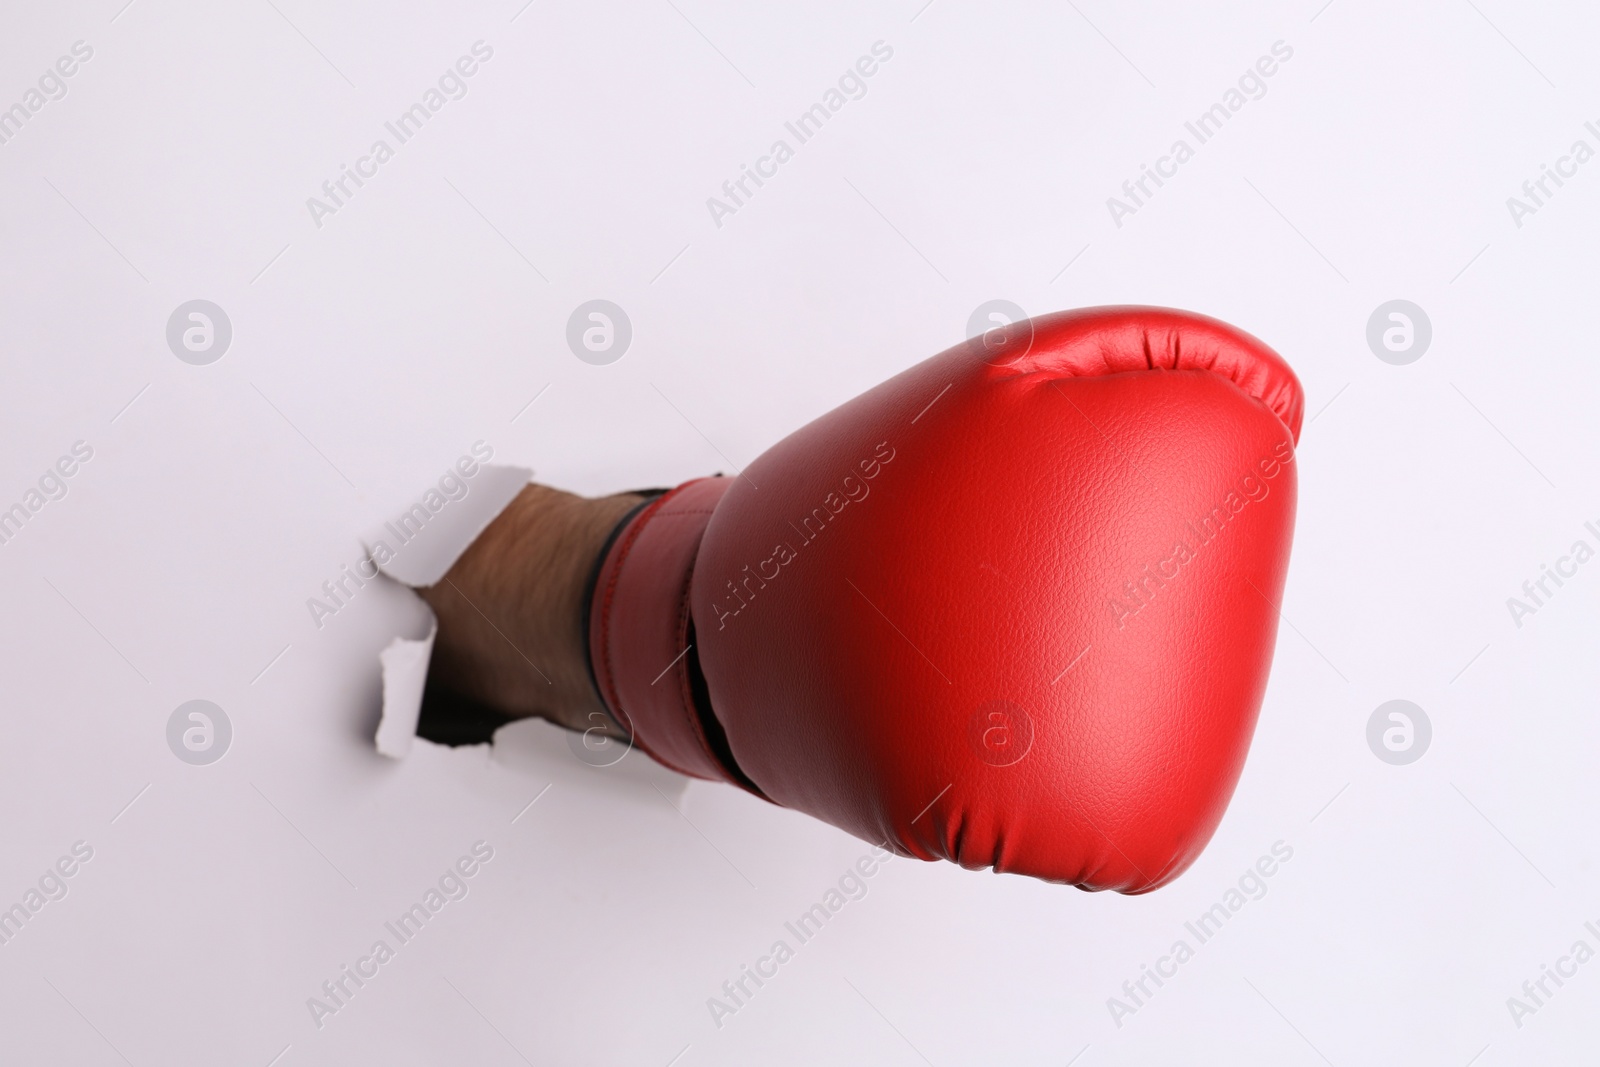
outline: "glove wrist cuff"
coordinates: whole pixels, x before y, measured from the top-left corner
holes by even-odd
[[[715,505],[729,484],[725,477],[689,481],[646,504],[623,520],[600,559],[589,604],[587,634],[591,670],[602,702],[639,747],[657,761],[690,776],[744,784],[715,757],[695,704],[689,647],[692,637],[689,596],[695,558]]]

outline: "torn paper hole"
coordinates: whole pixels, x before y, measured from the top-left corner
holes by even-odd
[[[533,473],[529,468],[482,465],[472,477],[461,476],[454,484],[467,486],[465,494],[453,499],[441,490],[428,489],[410,508],[373,529],[362,539],[369,556],[384,575],[411,588],[436,585],[472,543],[530,481]],[[426,636],[420,639],[396,638],[379,654],[382,676],[382,713],[374,741],[379,753],[400,760],[410,752],[416,733],[438,623],[420,597],[416,598],[431,621]]]

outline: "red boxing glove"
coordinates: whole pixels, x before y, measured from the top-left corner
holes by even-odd
[[[998,330],[924,361],[786,437],[737,476],[693,480],[646,505],[622,523],[599,563],[589,617],[590,661],[601,698],[647,754],[688,775],[730,782],[906,855],[1134,894],[1158,887],[1188,868],[1214,832],[1240,775],[1265,689],[1290,547],[1296,492],[1293,448],[1304,412],[1300,384],[1282,359],[1258,340],[1211,318],[1162,308],[1107,307],[1052,314]]]

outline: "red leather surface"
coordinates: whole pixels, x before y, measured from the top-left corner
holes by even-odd
[[[644,508],[619,535],[603,563],[596,584],[590,615],[590,645],[592,662],[603,699],[640,748],[665,765],[691,776],[731,781],[711,753],[693,708],[687,666],[688,597],[696,553],[711,512],[727,486],[726,478],[706,478],[683,484]]]
[[[1279,356],[1251,336],[1203,316],[1156,308],[1112,307],[1041,316],[997,344],[965,343],[915,366],[785,438],[725,485],[694,562],[689,598],[711,703],[739,766],[771,799],[903,853],[1100,889],[1141,892],[1166,883],[1190,864],[1213,834],[1241,772],[1267,680],[1297,496],[1292,448],[1304,407],[1298,382]],[[654,577],[675,590],[683,575]]]

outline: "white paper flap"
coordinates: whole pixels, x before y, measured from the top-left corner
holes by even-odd
[[[396,759],[403,759],[410,751],[415,737],[431,656],[431,652],[438,628],[435,618],[430,623],[426,636],[421,639],[395,638],[380,654],[383,696],[381,718],[375,737],[376,747],[380,754]]]
[[[470,478],[458,478],[452,486],[466,486],[465,494],[454,500],[438,489],[428,489],[408,508],[370,529],[361,540],[382,572],[411,587],[426,587],[438,583],[461,555],[530,481],[533,471],[524,467],[484,465]]]

